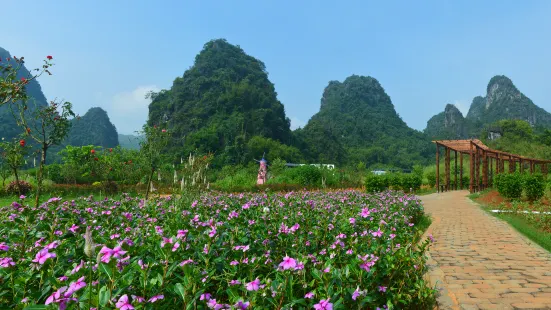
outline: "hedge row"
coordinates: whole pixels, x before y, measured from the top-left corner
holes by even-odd
[[[391,174],[381,174],[383,175],[369,174],[367,175],[365,181],[366,191],[370,193],[373,192],[380,192],[389,189],[402,190],[408,192],[415,191],[421,188],[422,182],[422,176],[415,174],[389,173]]]
[[[496,175],[495,182],[496,187],[501,196],[511,199],[517,199],[521,198],[523,193],[524,193],[527,199],[531,201],[538,200],[543,197],[546,187],[545,179],[542,174],[523,174],[516,172],[518,173],[504,174],[500,174]]]

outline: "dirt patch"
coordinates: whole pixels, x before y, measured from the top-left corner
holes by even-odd
[[[480,195],[475,201],[483,205],[494,206],[494,207],[501,206],[504,202],[508,202],[504,198],[500,196],[500,194],[495,190],[491,190],[493,191],[490,191]]]

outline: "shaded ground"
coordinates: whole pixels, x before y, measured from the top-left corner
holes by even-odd
[[[440,309],[551,309],[551,254],[522,236],[506,223],[486,213],[477,205],[467,198],[468,191],[453,191],[444,193],[428,195],[421,197],[425,205],[426,212],[432,215],[434,221],[427,231],[435,237],[435,242],[431,248],[429,263],[431,267],[430,278],[439,288],[441,295],[439,299]]]

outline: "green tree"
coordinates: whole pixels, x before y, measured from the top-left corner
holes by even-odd
[[[159,128],[155,125],[151,127],[144,124],[143,131],[145,138],[140,147],[140,154],[144,159],[148,166],[149,173],[147,181],[145,200],[147,200],[150,192],[151,182],[155,172],[160,166],[162,162],[162,155],[166,148],[170,139],[170,133],[165,129]]]
[[[15,178],[19,194],[22,194],[21,183],[20,185],[18,170],[23,166],[25,162],[24,157],[27,152],[28,148],[24,139],[11,141],[13,142],[6,141],[3,139],[0,143],[0,154],[2,157],[2,161],[6,163],[9,167],[13,173]]]

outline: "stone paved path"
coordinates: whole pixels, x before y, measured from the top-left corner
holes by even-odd
[[[435,242],[431,248],[429,263],[431,270],[429,274],[431,281],[436,284],[441,292],[439,303],[439,309],[551,309],[551,254],[522,236],[506,223],[488,214],[466,197],[468,191],[453,191],[440,194],[434,194],[422,197],[426,212],[432,215],[433,221],[428,231],[434,236]]]

